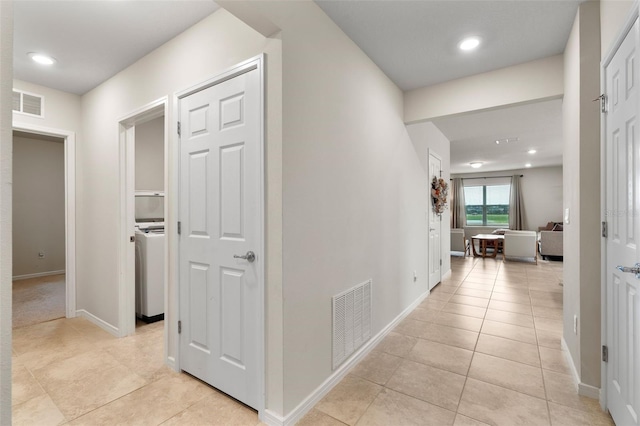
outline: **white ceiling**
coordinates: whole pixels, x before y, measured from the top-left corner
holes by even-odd
[[[473,0],[460,1],[444,0],[415,1],[395,0],[372,1],[334,0],[314,0],[325,12],[402,90],[410,90],[562,53],[566,43],[579,5],[583,0],[495,0],[491,1]],[[462,52],[456,46],[462,38],[473,35],[478,36],[483,40],[481,46],[473,52]]]
[[[462,115],[440,118],[433,121],[451,142],[451,173],[455,174],[518,169],[525,168],[525,163],[531,163],[532,167],[542,167],[562,164],[562,100],[554,100]],[[496,144],[496,140],[518,137],[519,141]],[[484,163],[480,169],[471,169],[469,162],[480,161]],[[531,149],[537,149],[536,153],[532,155],[526,152]]]
[[[90,90],[215,11],[220,7],[211,0],[151,1],[91,1],[87,0],[65,1],[50,0],[46,1],[16,0],[14,4],[14,78],[76,94],[82,94]],[[42,52],[54,57],[58,61],[54,66],[46,68],[35,63],[26,55],[30,52]]]
[[[463,0],[459,1],[445,0],[412,1],[396,0],[341,0],[314,0],[332,19],[400,88],[406,91],[554,55],[563,53],[579,5],[583,0]],[[523,168],[528,161],[535,167],[562,164],[561,100],[438,119],[433,121],[451,141],[451,173],[457,173],[506,170]],[[463,53],[457,46],[461,39],[468,36],[479,36],[483,42],[477,50]],[[519,142],[498,147],[494,140],[509,137],[519,137]],[[471,169],[468,163],[475,160],[486,162],[482,169]],[[526,153],[531,147],[539,151],[534,156]]]

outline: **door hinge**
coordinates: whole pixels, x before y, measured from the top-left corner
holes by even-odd
[[[608,234],[608,228],[607,223],[606,221],[602,221],[602,237],[607,238]]]
[[[601,111],[602,113],[606,113],[606,104],[607,98],[606,94],[601,94],[601,95],[594,99],[593,100],[594,102],[600,100],[601,106]]]
[[[182,328],[182,323],[179,319],[178,324],[178,333],[181,334]]]
[[[179,220],[177,223],[177,232],[179,236],[181,233],[181,223]]]
[[[602,361],[604,362],[608,362],[608,347],[605,345],[603,345],[602,348]]]
[[[177,130],[178,136],[181,136],[181,124],[178,120],[177,125]]]
[[[440,266],[442,266],[442,260],[441,258],[439,262]]]

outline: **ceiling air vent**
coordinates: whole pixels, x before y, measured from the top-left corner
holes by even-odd
[[[33,116],[42,117],[44,116],[43,111],[44,97],[40,95],[20,91],[13,89],[13,103],[12,101],[13,111]]]

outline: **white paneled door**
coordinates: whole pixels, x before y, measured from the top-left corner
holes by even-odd
[[[260,72],[256,68],[180,99],[180,202],[179,272],[181,333],[180,338],[180,368],[252,407],[258,408],[259,392],[259,341],[262,322],[260,305],[262,297],[259,267],[262,262],[261,190],[262,180]]]
[[[638,140],[638,60],[638,22],[637,20],[610,62],[605,68],[606,93],[608,110],[605,123],[605,156],[606,214],[608,225],[608,236],[606,240],[606,343],[608,350],[608,359],[606,377],[607,406],[617,425],[639,425],[640,401],[640,280],[635,274],[622,271],[617,266],[632,267],[639,262],[638,242],[640,237],[640,180],[640,146]]]
[[[440,179],[441,175],[441,158],[436,154],[430,151],[429,156],[429,182],[427,183],[428,199],[429,200],[428,207],[429,232],[428,236],[429,244],[429,251],[428,255],[429,259],[429,289],[435,287],[441,280],[442,253],[441,252],[441,216],[434,212],[431,196],[431,183],[434,176]]]

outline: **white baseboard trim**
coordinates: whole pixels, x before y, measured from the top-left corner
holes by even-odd
[[[378,333],[374,336],[358,350],[337,369],[317,388],[294,409],[287,415],[282,417],[268,410],[265,410],[262,421],[270,426],[291,426],[296,424],[309,411],[335,386],[346,376],[350,369],[354,367],[360,361],[398,324],[407,316],[429,295],[429,291],[426,291],[404,310],[400,314]]]
[[[175,357],[169,356],[166,359],[166,365],[170,368],[175,371],[177,371]]]
[[[452,274],[452,270],[450,268],[445,274],[441,276],[441,281],[443,281],[449,278]]]
[[[13,276],[12,279],[13,281],[24,280],[33,278],[49,276],[56,275],[65,274],[65,270],[60,270],[56,271],[52,271],[36,273]]]
[[[577,393],[580,395],[600,400],[600,388],[589,385],[582,383],[579,374],[575,365],[572,357],[569,351],[568,346],[563,336],[561,340],[562,347],[564,356],[570,368],[571,374]]]
[[[76,311],[76,315],[84,318],[106,331],[108,332],[116,337],[120,337],[118,328],[106,322],[85,310],[81,309]]]

